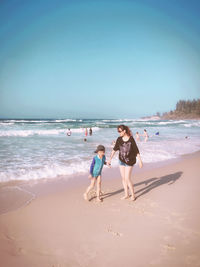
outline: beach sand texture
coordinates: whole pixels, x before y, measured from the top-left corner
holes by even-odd
[[[137,200],[133,202],[129,200],[119,200],[123,193],[122,185],[118,168],[104,171],[102,180],[103,202],[97,204],[94,191],[91,195],[91,201],[84,201],[83,193],[90,182],[86,176],[84,182],[77,185],[73,184],[52,193],[41,195],[22,208],[0,215],[0,267],[37,267],[94,266],[100,267],[109,266],[121,267],[138,266],[200,266],[200,211],[199,207],[200,201],[200,152],[184,156],[181,161],[149,170],[142,169],[135,174],[133,170],[133,178]]]

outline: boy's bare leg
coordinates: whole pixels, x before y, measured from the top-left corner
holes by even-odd
[[[100,199],[101,185],[101,176],[98,176],[97,179],[97,201],[102,201],[101,197]]]
[[[94,188],[96,179],[94,177],[93,179],[92,177],[91,182],[83,196],[84,196],[84,199],[88,201],[89,200],[88,197],[88,193]]]

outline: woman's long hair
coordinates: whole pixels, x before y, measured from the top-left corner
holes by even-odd
[[[125,131],[128,136],[132,136],[132,133],[128,126],[122,125],[120,125],[116,128],[119,130],[120,128],[123,132],[125,129]]]

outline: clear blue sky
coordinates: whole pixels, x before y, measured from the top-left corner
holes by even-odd
[[[131,118],[153,114],[158,111],[162,112],[174,109],[177,101],[181,99],[200,98],[200,5],[198,0],[166,0],[146,0],[124,1],[66,0],[6,0],[0,2],[0,118],[66,118],[70,117],[95,118]]]

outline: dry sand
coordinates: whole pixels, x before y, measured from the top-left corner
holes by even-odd
[[[137,200],[133,202],[129,200],[119,200],[123,193],[120,175],[118,169],[104,170],[102,189],[104,194],[102,203],[97,203],[94,192],[90,195],[93,199],[89,202],[83,200],[83,193],[90,182],[86,176],[84,182],[78,182],[60,186],[57,190],[42,194],[27,205],[19,209],[0,215],[0,267],[39,267],[92,266],[99,267],[110,266],[119,267],[124,266],[128,267],[151,266],[200,266],[200,152],[193,154],[184,156],[181,161],[149,170],[140,170],[133,174],[133,178]],[[15,195],[16,200],[20,197]],[[33,193],[28,197],[33,197]]]

